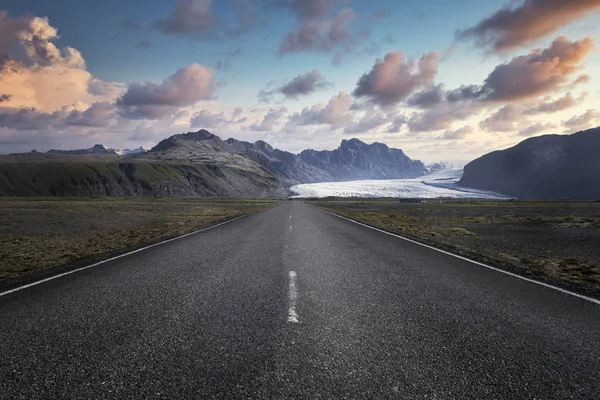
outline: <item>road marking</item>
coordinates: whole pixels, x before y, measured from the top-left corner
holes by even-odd
[[[0,293],[0,297],[19,291],[65,276],[89,269],[121,258],[130,255],[167,243],[177,240],[209,230],[235,221],[246,217],[251,214],[247,214],[224,222],[205,228],[186,234],[160,242],[123,254],[86,266],[56,275],[31,283],[14,288]]]
[[[288,316],[287,321],[290,323],[299,323],[298,315],[296,309],[298,295],[297,282],[297,275],[295,271],[289,271],[289,282],[288,293],[289,301]]]
[[[351,222],[376,231],[413,243],[450,256],[478,265],[516,278],[564,293],[565,294],[575,297],[600,305],[600,300],[573,292],[562,288],[545,283],[516,274],[461,256],[435,247],[383,230],[351,219],[346,217],[317,208],[311,207],[316,210]]]

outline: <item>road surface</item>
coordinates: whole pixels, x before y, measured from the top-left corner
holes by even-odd
[[[600,398],[600,305],[488,269],[309,208],[298,201],[288,201],[260,213],[82,271],[0,297],[0,398],[231,398],[298,399],[515,398]]]

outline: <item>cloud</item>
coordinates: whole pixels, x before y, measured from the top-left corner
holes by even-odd
[[[154,23],[154,28],[163,34],[181,36],[189,36],[204,39],[222,39],[226,37],[238,37],[249,31],[255,23],[256,11],[255,0],[230,0],[224,5],[228,8],[225,17],[221,18],[214,13],[212,0],[176,0],[174,8],[168,16],[158,19]],[[230,14],[235,20],[235,24],[229,19]],[[221,0],[217,3],[225,2]]]
[[[331,51],[348,41],[350,37],[349,24],[356,19],[356,15],[354,11],[350,9],[344,9],[331,19],[321,20],[311,20],[305,21],[300,24],[292,31],[286,35],[281,44],[279,50],[280,55],[288,53],[311,50],[316,51],[330,52]]]
[[[286,6],[295,16],[297,21],[296,25],[283,39],[279,48],[279,54],[283,55],[289,53],[305,51],[338,52],[334,60],[341,61],[344,52],[350,50],[349,45],[360,38],[353,38],[350,28],[351,23],[358,17],[354,10],[347,8],[343,8],[333,15],[335,5],[344,2],[339,0],[280,0],[273,3]],[[364,39],[364,35],[362,34],[360,39]],[[368,35],[368,30],[364,32]]]
[[[406,122],[410,132],[427,132],[443,130],[448,130],[454,121],[462,121],[479,113],[485,106],[484,104],[469,102],[461,103],[443,103],[438,106],[427,110],[421,113],[413,113]]]
[[[116,109],[115,105],[109,102],[97,102],[92,104],[89,108],[82,110],[75,109],[73,106],[66,106],[54,112],[45,112],[40,110],[29,108],[23,108],[19,109],[11,108],[0,108],[0,127],[8,128],[20,131],[27,131],[48,129],[63,130],[70,126],[75,126],[93,128],[99,128],[111,126],[116,122]]]
[[[42,66],[60,65],[66,67],[83,69],[86,65],[80,52],[71,47],[59,49],[51,41],[58,38],[58,32],[54,27],[50,26],[48,18],[42,18],[29,15],[19,18],[11,18],[6,11],[0,11],[0,55],[8,56],[15,61],[27,66],[35,65]]]
[[[594,40],[590,37],[577,41],[572,42],[564,35],[554,40],[548,49],[534,52],[526,56],[517,57],[506,63],[495,68],[485,81],[484,88],[487,98],[491,100],[512,100],[530,97],[558,89],[567,83],[570,76],[582,67],[581,62],[594,47]]]
[[[574,98],[571,92],[567,92],[564,96],[555,100],[552,100],[549,98],[544,99],[544,101],[538,105],[523,112],[526,114],[531,115],[545,113],[552,113],[564,110],[575,106],[580,103],[585,99],[589,92],[583,92],[578,98]]]
[[[2,94],[1,96],[0,94],[0,103],[4,102],[8,102],[11,98],[11,95],[6,94]]]
[[[166,79],[159,85],[149,82],[142,84],[134,83],[128,86],[127,90],[117,101],[117,105],[123,115],[129,118],[139,118],[156,119],[171,115],[183,107],[192,105],[201,100],[207,100],[213,96],[215,90],[214,71],[198,64],[191,64],[190,66],[182,68]]]
[[[112,125],[116,116],[116,109],[115,105],[106,101],[104,102],[97,102],[92,104],[87,110],[83,111],[73,110],[65,117],[65,124],[68,125],[92,127],[107,127]]]
[[[212,0],[177,0],[174,8],[169,16],[163,19],[158,19],[155,23],[155,27],[164,34],[185,35],[196,35],[205,33],[215,27],[217,20],[211,9]]]
[[[229,70],[232,66],[232,60],[236,57],[237,57],[242,53],[242,49],[241,46],[237,46],[231,50],[226,53],[225,58],[216,62],[215,67],[217,70],[221,70],[224,71]]]
[[[403,115],[399,115],[394,118],[394,119],[391,124],[386,131],[388,133],[398,133],[401,131],[402,127],[408,123],[408,118]]]
[[[445,93],[442,83],[437,85],[433,85],[421,91],[416,93],[410,97],[407,101],[407,105],[420,108],[430,108],[439,104],[444,101]]]
[[[448,92],[447,99],[452,102],[474,99],[488,101],[512,101],[524,99],[567,88],[571,88],[577,84],[586,82],[588,78],[586,75],[581,75],[573,81],[569,80],[572,75],[583,68],[583,59],[594,49],[594,40],[590,37],[575,41],[570,41],[566,36],[560,36],[554,40],[548,48],[541,50],[536,50],[527,55],[516,57],[505,63],[497,66],[488,76],[482,86],[470,85]]]
[[[210,110],[204,109],[194,114],[190,120],[190,124],[192,127],[213,128],[225,125],[228,121],[225,116],[224,112],[215,113]]]
[[[410,132],[426,132],[437,131],[450,128],[456,117],[451,112],[447,112],[440,110],[433,110],[420,114],[412,114],[407,123]]]
[[[455,130],[447,130],[439,137],[440,139],[457,140],[462,140],[467,138],[470,134],[474,132],[474,128],[471,125],[467,125],[462,127]]]
[[[509,104],[500,108],[484,120],[480,122],[481,129],[492,132],[509,132],[518,130],[518,125],[524,121],[523,110],[520,106]]]
[[[384,107],[397,104],[411,95],[415,90],[430,85],[437,74],[438,70],[439,58],[436,52],[427,53],[418,60],[405,60],[404,54],[400,52],[389,52],[383,60],[378,59],[371,71],[363,75],[359,80],[353,94],[357,97],[366,97],[375,103]]]
[[[600,0],[525,0],[518,6],[513,8],[504,7],[471,28],[457,32],[457,38],[462,39],[474,39],[477,45],[485,48],[491,52],[502,52],[526,45],[536,40],[549,35],[566,25],[600,8]]]
[[[218,113],[208,109],[203,109],[198,112],[194,113],[190,119],[190,125],[193,127],[208,128],[212,128],[212,129],[224,127],[230,128],[234,124],[238,124],[246,122],[247,118],[242,116],[243,114],[243,109],[237,107],[231,114],[231,116],[227,116],[227,114],[222,111]]]
[[[66,113],[57,111],[50,113],[45,113],[34,109],[22,108],[24,109],[6,108],[0,108],[0,127],[4,128],[8,128],[20,131],[30,131],[39,130],[51,127],[59,128],[57,127],[62,124]]]
[[[327,104],[319,104],[304,108],[301,113],[293,114],[290,118],[291,122],[297,125],[319,125],[323,124],[336,125],[343,125],[347,123],[351,120],[351,116],[348,113],[351,107],[352,99],[346,92],[341,92],[337,95],[332,97]]]
[[[523,129],[519,130],[518,135],[521,136],[532,136],[538,133],[545,132],[549,131],[547,130],[555,128],[555,125],[551,124],[545,124],[538,122],[536,123]]]
[[[249,127],[253,131],[259,132],[270,131],[274,131],[276,127],[287,114],[288,110],[286,107],[280,107],[278,108],[272,108],[268,110],[261,123],[257,124],[253,124]]]
[[[273,100],[275,94],[282,94],[287,99],[298,99],[299,96],[306,95],[316,92],[318,90],[327,88],[333,85],[317,70],[313,70],[309,72],[295,77],[287,83],[277,88],[271,90],[267,89],[264,89],[260,91],[258,96],[260,101],[268,103]]]
[[[355,123],[346,127],[344,130],[345,133],[363,133],[371,131],[381,126],[390,122],[388,115],[383,113],[372,110],[369,110]]]
[[[593,127],[598,125],[600,121],[600,111],[591,109],[579,116],[575,116],[563,122],[564,126],[571,129],[572,132]]]
[[[109,100],[118,94],[119,84],[112,82],[104,82],[104,91],[97,90],[101,81],[95,79],[86,68],[86,64],[80,52],[71,47],[57,48],[52,41],[58,39],[58,31],[50,25],[48,19],[28,15],[12,19],[5,11],[0,11],[0,85],[3,94],[7,96],[2,103],[3,106],[17,108],[34,108],[41,111],[54,111],[66,106],[75,105],[79,108],[84,108],[95,102]]]

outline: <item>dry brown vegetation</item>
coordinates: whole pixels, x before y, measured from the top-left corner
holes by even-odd
[[[188,233],[228,219],[260,210],[275,203],[270,200],[161,199],[22,199],[6,198],[0,200],[0,285],[15,278],[41,270],[88,260],[102,259],[107,256]]]
[[[431,201],[412,203],[400,203],[396,200],[351,200],[329,199],[325,200],[311,200],[310,204],[391,232],[397,233],[437,247],[533,278],[591,295],[600,297],[600,202],[534,202],[456,201]]]

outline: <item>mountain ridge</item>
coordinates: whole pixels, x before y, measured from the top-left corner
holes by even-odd
[[[543,135],[527,139],[510,148],[489,153],[467,164],[464,168],[463,178],[459,181],[459,185],[480,189],[493,191],[520,198],[590,199],[600,199],[600,127],[568,135]]]
[[[385,179],[411,177],[428,172],[423,162],[410,160],[400,149],[391,149],[381,143],[367,144],[357,139],[343,141],[337,150],[316,152],[308,149],[303,155],[280,150],[261,140],[252,143],[231,138],[224,140],[209,131],[203,130],[173,135],[160,141],[156,146],[146,151],[142,148],[130,153],[114,149],[98,144],[89,149],[69,150],[52,150],[45,153],[35,152],[0,156],[0,195],[47,196],[222,196],[284,197],[289,193],[288,188],[294,184],[359,179]]]

